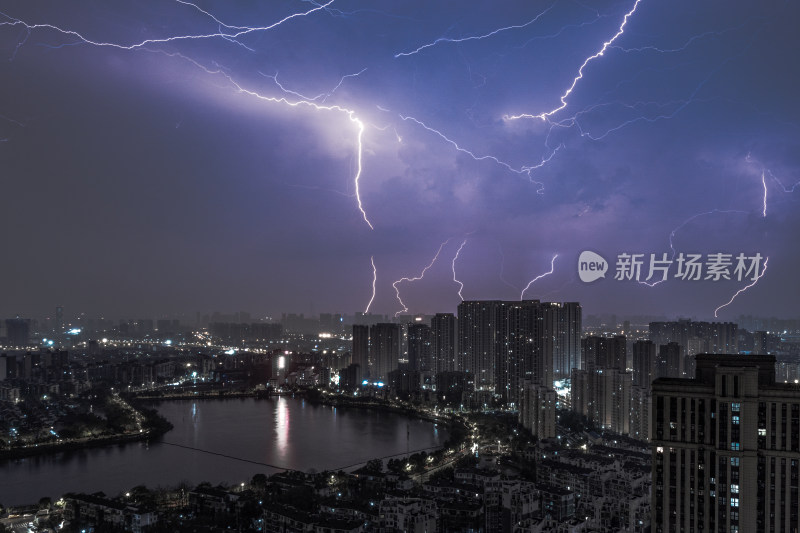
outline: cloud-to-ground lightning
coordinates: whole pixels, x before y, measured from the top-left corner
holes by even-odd
[[[559,254],[555,254],[551,260],[551,267],[549,271],[539,275],[529,281],[525,288],[521,291],[520,296],[520,300],[523,300],[525,292],[537,281],[541,279],[554,273],[554,265],[555,261]]]
[[[742,293],[746,291],[757,284],[759,280],[763,277],[767,269],[769,257],[767,257],[764,262],[763,268],[760,274],[751,283],[744,287],[738,290],[730,299],[727,303],[721,305],[715,309],[714,313],[714,317],[717,318],[718,316],[718,312],[725,307],[733,303],[734,300]]]
[[[462,292],[464,287],[464,283],[457,279],[456,275],[455,266],[456,261],[458,258],[461,251],[467,242],[466,238],[460,245],[457,251],[452,260],[451,265],[453,277],[453,281],[459,285],[458,294],[462,302],[464,299]]]
[[[374,260],[374,256],[371,256],[371,263],[373,272],[372,287],[372,294],[370,299],[366,307],[364,312],[365,314],[369,313],[369,310],[374,301],[376,294],[377,271]]]
[[[420,46],[414,50],[406,52],[401,52],[394,55],[395,58],[404,57],[414,55],[426,49],[441,43],[461,43],[470,41],[486,39],[503,32],[516,29],[521,29],[533,24],[553,8],[555,4],[553,4],[537,15],[529,21],[523,24],[517,25],[513,25],[496,29],[485,34],[460,38],[451,38],[441,37],[430,43]]]
[[[370,218],[368,211],[372,217],[377,217],[377,207],[371,207],[373,199],[371,194],[365,197],[366,201],[362,201],[361,191],[373,192],[373,188],[364,186],[372,174],[384,176],[380,184],[388,183],[390,188],[401,182],[401,186],[410,188],[418,186],[416,180],[422,180],[421,166],[449,165],[455,157],[458,168],[476,167],[481,176],[473,180],[482,187],[484,183],[479,181],[491,173],[501,175],[513,178],[520,177],[537,185],[539,195],[544,193],[544,183],[548,183],[548,194],[554,190],[554,202],[562,201],[583,203],[590,194],[595,192],[599,196],[616,187],[617,183],[593,181],[591,176],[584,176],[581,172],[581,168],[590,169],[592,162],[590,157],[586,157],[586,165],[573,165],[570,161],[558,166],[552,174],[545,179],[540,176],[547,175],[536,171],[545,167],[552,168],[557,166],[550,161],[556,162],[563,154],[562,148],[574,151],[577,145],[582,145],[592,141],[607,140],[603,145],[611,149],[616,136],[625,139],[626,132],[614,133],[638,122],[637,128],[645,129],[656,128],[653,123],[667,119],[671,119],[688,107],[693,106],[674,122],[674,128],[685,127],[681,120],[685,119],[694,124],[695,116],[688,116],[696,103],[704,104],[712,102],[716,105],[738,104],[733,97],[728,99],[720,87],[729,80],[720,76],[719,83],[704,85],[720,69],[712,67],[706,68],[703,63],[717,60],[704,53],[706,45],[713,45],[712,53],[717,53],[717,48],[721,49],[728,44],[727,39],[739,41],[739,32],[734,35],[729,33],[751,23],[753,19],[739,26],[717,31],[704,31],[719,27],[718,22],[705,21],[696,23],[675,33],[682,36],[665,44],[664,35],[657,40],[642,42],[640,39],[648,34],[647,30],[652,27],[652,20],[647,20],[654,15],[646,8],[647,4],[640,5],[641,0],[625,0],[606,14],[593,10],[597,17],[590,22],[569,26],[564,26],[556,33],[551,32],[552,28],[545,27],[555,18],[554,9],[560,5],[552,0],[546,4],[539,6],[537,10],[545,9],[537,15],[531,12],[510,22],[506,21],[490,26],[479,26],[478,30],[440,32],[434,35],[429,34],[416,42],[408,41],[407,34],[402,34],[407,38],[403,41],[391,39],[384,42],[392,48],[380,50],[381,54],[362,56],[346,53],[342,54],[342,49],[337,47],[342,43],[353,44],[351,40],[342,40],[337,36],[324,43],[331,47],[323,57],[330,62],[325,68],[315,70],[314,60],[304,56],[308,50],[299,44],[291,43],[286,45],[291,53],[283,54],[276,50],[273,58],[259,47],[261,35],[256,33],[272,29],[287,23],[295,26],[302,17],[309,17],[315,24],[320,17],[334,18],[341,17],[336,23],[344,22],[344,18],[351,17],[348,23],[358,22],[351,15],[357,12],[373,12],[369,10],[361,10],[346,13],[331,8],[335,0],[313,0],[306,6],[298,8],[295,4],[288,4],[295,13],[285,16],[288,11],[282,10],[276,15],[254,22],[252,17],[248,18],[232,15],[228,10],[219,12],[203,3],[194,4],[198,0],[174,0],[178,5],[171,6],[169,14],[183,17],[179,24],[191,24],[188,30],[183,26],[177,30],[160,26],[151,28],[146,26],[134,36],[118,36],[126,34],[110,34],[88,29],[84,26],[72,26],[58,19],[50,18],[44,19],[37,15],[30,15],[38,18],[28,20],[29,15],[20,15],[16,12],[8,11],[19,19],[0,13],[0,28],[10,35],[13,34],[15,42],[7,48],[8,53],[14,52],[12,60],[19,55],[20,60],[28,60],[33,50],[25,49],[33,46],[32,42],[40,37],[45,41],[34,46],[45,47],[44,54],[55,55],[51,50],[63,47],[75,47],[87,49],[91,46],[106,47],[123,50],[145,52],[173,58],[184,60],[203,71],[196,72],[202,76],[204,72],[214,85],[213,90],[221,90],[226,96],[235,100],[246,100],[247,106],[263,108],[271,106],[275,107],[290,108],[302,107],[309,110],[302,118],[320,124],[330,121],[333,126],[341,130],[347,143],[345,148],[349,170],[343,170],[341,180],[345,180],[345,185],[338,183],[340,189],[346,189],[347,192],[325,188],[325,182],[310,181],[308,185],[283,183],[289,186],[305,189],[326,190],[356,200],[346,200],[348,207],[352,211],[353,203],[357,204],[360,217],[353,211],[348,222],[360,225],[362,217],[365,224],[372,230],[376,228],[381,229],[383,218]],[[509,125],[498,124],[497,115],[492,106],[497,102],[492,101],[487,104],[482,100],[496,99],[496,93],[491,92],[492,87],[508,81],[500,76],[508,73],[501,72],[519,55],[526,55],[522,48],[535,39],[546,39],[563,33],[565,28],[582,26],[596,22],[602,18],[607,18],[607,25],[589,44],[584,40],[582,48],[577,48],[572,44],[567,44],[566,54],[571,57],[564,77],[560,79],[554,89],[546,97],[542,104],[537,104],[531,109],[511,109],[511,112],[527,111],[533,113],[510,116],[506,115],[504,119],[511,120],[525,118],[539,118],[543,122],[538,126],[528,123],[530,127],[520,125],[520,129],[512,133],[520,136],[500,149],[484,148],[490,146],[499,146],[498,139],[488,138],[492,133]],[[746,207],[747,211],[714,209],[710,211],[704,211],[714,205],[693,205],[688,201],[685,217],[692,213],[699,213],[686,219],[669,233],[669,244],[673,259],[677,256],[676,245],[680,250],[681,240],[677,234],[682,231],[686,234],[691,231],[698,230],[714,219],[704,219],[692,224],[698,218],[715,214],[732,213],[749,215],[750,219],[768,219],[759,224],[766,227],[774,216],[781,190],[787,193],[793,192],[800,182],[788,189],[768,168],[761,166],[761,174],[760,188],[756,193],[756,183],[757,175],[753,168],[750,169],[746,191],[748,196],[744,202],[739,202],[734,199],[722,197],[715,201],[720,206]],[[430,82],[430,78],[426,78],[428,65],[424,65],[430,58],[425,61],[417,61],[423,55],[427,56],[435,51],[444,49],[459,48],[458,52],[464,52],[464,61],[469,69],[469,76],[463,78],[463,73],[459,72],[459,77],[450,77],[450,72],[441,72],[442,86],[450,90],[467,92],[466,96],[459,94],[459,98],[463,96],[461,100],[455,97],[448,101],[452,103],[451,108],[439,109],[434,106],[420,105],[419,109],[435,109],[432,116],[426,115],[424,111],[413,111],[415,103],[405,105],[403,99],[416,90],[420,98],[440,96],[433,88],[422,85]],[[538,202],[534,209],[529,209],[530,205],[524,206],[513,204],[517,200],[506,195],[479,195],[482,189],[476,186],[469,189],[464,188],[470,195],[463,194],[463,198],[469,198],[477,207],[478,203],[495,201],[498,197],[509,205],[503,205],[504,213],[515,216],[521,221],[518,227],[527,222],[523,217],[530,217],[532,225],[535,217],[549,215],[545,210],[550,209],[546,202]],[[455,247],[458,237],[453,237],[451,247],[445,250],[448,240],[441,244],[430,264],[424,268],[418,277],[401,278],[393,283],[397,298],[403,309],[396,314],[409,311],[401,298],[400,287],[404,281],[411,282],[422,279],[437,260],[442,250],[448,257]],[[423,141],[439,145],[440,153],[435,153],[432,149],[426,152],[427,159],[423,161],[413,161],[413,150],[417,149],[416,143],[404,143],[397,131],[405,127],[404,135],[418,137]],[[554,263],[559,254],[552,257],[550,271],[539,275],[529,281],[523,290],[521,284],[515,287],[504,278],[504,268],[508,266],[509,272],[513,271],[510,265],[505,265],[505,256],[500,265],[500,281],[516,290],[513,294],[519,294],[521,300],[530,288],[542,278],[554,274]],[[390,141],[392,128],[399,128],[394,131],[401,148],[392,147],[386,152],[376,148],[369,142],[374,134],[371,130],[367,132],[367,127],[388,131],[387,135],[379,137],[384,141]],[[431,205],[448,196],[440,194],[442,188],[450,186],[452,181],[457,183],[457,179],[449,180],[450,174],[445,175],[448,179],[436,180],[427,178],[430,174],[424,174],[424,186],[429,186],[436,194],[431,196]],[[380,252],[381,248],[370,250],[373,271],[372,294],[364,312],[369,312],[376,299],[377,271],[374,257],[381,257]],[[456,124],[473,124],[476,128],[475,132],[463,134],[447,121],[453,113],[459,115],[466,109],[464,113],[469,120],[465,121],[463,116],[457,116]],[[455,263],[467,241],[463,240],[452,258],[452,279],[459,287],[458,292],[460,299],[464,299],[462,293],[464,285],[457,277]],[[384,118],[389,117],[388,124],[380,128],[371,123],[370,114],[375,112],[375,107],[386,114]],[[385,80],[380,80],[378,102],[370,101],[370,83],[374,82],[379,71],[380,77],[387,76]],[[688,77],[673,85],[665,82],[662,86],[654,87],[661,79],[667,80],[672,77],[673,72],[687,72]],[[381,60],[391,65],[403,78],[391,79],[389,69],[381,70],[382,66],[374,63]],[[302,72],[307,67],[309,74],[304,73],[299,83],[287,81],[287,72]],[[728,305],[741,293],[753,286],[764,275],[763,271],[752,283],[735,294],[728,303],[716,309],[715,314]],[[614,67],[614,78],[607,77],[595,79],[598,70],[603,70],[607,67]],[[413,91],[402,85],[411,76],[409,71],[399,69],[409,69],[413,67],[420,70],[413,73]],[[416,265],[402,267],[406,273],[413,272],[429,258],[415,259]],[[632,154],[629,161],[632,173],[640,172],[636,167],[641,163],[637,159],[638,155]],[[564,56],[548,54],[546,64],[550,65],[556,62],[563,62]],[[618,185],[620,189],[628,187],[632,190],[641,185],[634,184],[619,180]],[[566,188],[577,191],[580,199],[575,201],[576,195],[566,196],[562,194]],[[11,144],[2,145],[6,140],[7,135],[0,135],[0,148],[9,148]],[[281,179],[291,180],[300,175],[287,172],[288,178],[277,178],[271,185]],[[471,13],[463,15],[463,20],[470,24],[479,23],[482,21],[470,21],[468,17]],[[513,101],[520,95],[510,93],[517,88],[509,88],[509,98]],[[687,163],[683,169],[690,169],[686,174],[691,176],[691,169],[695,168],[692,163]],[[605,173],[608,169],[602,168],[605,163],[596,165],[599,173]],[[409,61],[402,61],[402,57],[414,56],[416,53],[421,55]],[[637,92],[639,85],[643,86],[645,91],[652,90],[652,94]],[[359,308],[364,304],[356,294],[355,305]],[[533,138],[539,139],[538,146],[532,146],[528,141]],[[504,60],[492,64],[489,59],[499,56]],[[385,200],[376,193],[375,206]],[[632,33],[641,22],[643,28],[639,34]],[[568,226],[563,229],[549,229],[545,231],[572,231]],[[369,69],[370,75],[361,77],[356,83],[353,79],[365,73]],[[396,85],[398,89],[397,94],[385,88]],[[586,13],[580,13],[578,21],[588,19]],[[472,43],[462,51],[458,43]],[[654,173],[652,179],[662,179],[664,174]],[[513,38],[515,45],[508,45],[505,37]],[[481,231],[492,230],[499,226],[481,227]],[[657,281],[654,283],[638,282],[650,286],[655,286],[663,281]],[[754,140],[754,146],[766,146],[766,142],[762,145],[759,140]],[[702,202],[702,197],[693,197],[688,200]],[[421,118],[416,118],[405,113],[406,109]],[[296,111],[285,110],[290,119]],[[249,72],[235,70],[239,68],[246,68],[251,65]],[[725,69],[723,75],[727,76],[734,69]],[[224,55],[206,57],[207,52]],[[321,81],[317,78],[322,75],[327,76],[327,81]],[[489,273],[493,280],[497,286],[496,274]],[[493,29],[500,25],[510,23],[514,25]],[[686,30],[690,30],[696,35],[689,37],[690,33],[682,34]],[[244,23],[260,25],[258,26],[233,25]],[[345,95],[345,89],[350,89],[351,81],[354,88]],[[681,220],[678,219],[664,229],[668,229]],[[475,81],[480,81],[484,88],[479,89]],[[261,79],[256,76],[257,72],[269,80]],[[671,54],[662,60],[659,54]],[[236,57],[233,62],[221,58]],[[387,153],[391,154],[385,161],[381,158]],[[580,186],[574,186],[579,180],[585,180]],[[575,224],[584,224],[586,219],[581,219]],[[659,191],[658,186],[648,190],[655,190],[657,195]],[[333,58],[340,59],[345,60],[338,64]],[[433,42],[427,42],[437,36],[441,36]],[[568,176],[568,180],[561,180],[560,176]],[[389,16],[394,14],[374,11]],[[368,23],[372,25],[374,19],[368,19]],[[724,127],[724,121],[720,120],[720,127]],[[509,131],[503,131],[501,135],[508,135]],[[686,56],[679,54],[687,49]],[[189,128],[182,128],[181,135]],[[100,42],[108,39],[116,42]],[[313,174],[311,179],[317,180],[317,176]],[[461,214],[455,212],[453,219]],[[595,92],[596,86],[603,89]],[[33,24],[33,22],[44,22],[44,24]],[[467,59],[467,52],[473,55]],[[344,122],[345,115],[350,122]],[[243,128],[242,135],[248,135]],[[663,233],[660,239],[664,245]],[[491,269],[496,268],[494,260]],[[573,55],[577,49],[579,56]],[[745,60],[753,60],[748,55]],[[259,69],[269,73],[264,75]],[[441,155],[442,151],[451,155]],[[767,217],[768,209],[772,217]],[[366,285],[365,279],[359,283]],[[777,274],[774,268],[771,275]],[[574,76],[573,80],[569,80],[570,75]],[[408,18],[409,22],[413,20],[412,16]],[[282,32],[278,40],[283,39]],[[544,37],[535,37],[540,33]],[[230,42],[239,46],[230,46]],[[545,285],[557,276],[553,276]],[[666,125],[667,130],[673,125]],[[749,133],[755,138],[756,133]],[[760,207],[757,200],[762,200]],[[647,229],[643,228],[636,231],[644,231]],[[491,185],[499,187],[500,183]],[[527,43],[519,45],[527,39]],[[315,53],[319,51],[315,49],[311,49]],[[706,178],[698,175],[698,179]],[[463,233],[460,238],[467,237]],[[517,281],[525,282],[525,278]],[[589,188],[597,189],[590,192]],[[660,200],[654,195],[655,201]],[[175,46],[180,51],[174,51]],[[428,276],[429,281],[431,276],[429,271]],[[470,181],[469,186],[475,185]],[[367,38],[374,38],[369,34]],[[281,73],[280,82],[278,72]],[[452,85],[445,85],[445,81]],[[525,149],[515,152],[519,148]],[[305,168],[298,165],[298,169]],[[776,161],[775,165],[782,164]],[[766,261],[763,268],[766,270]],[[344,72],[350,73],[342,76]],[[403,114],[397,113],[399,109]],[[247,51],[253,52],[252,56]],[[702,89],[702,94],[697,93]],[[425,168],[425,173],[430,169]],[[639,39],[639,43],[633,40]],[[450,44],[456,45],[450,48]],[[239,54],[235,56],[227,54]],[[375,59],[378,55],[381,59]],[[599,59],[605,56],[605,60]],[[465,84],[464,79],[469,80]],[[482,140],[488,141],[482,144]],[[771,185],[774,179],[775,185]],[[397,189],[391,189],[392,193]],[[371,213],[374,208],[375,214]],[[763,188],[763,199],[761,194]],[[576,4],[581,5],[577,0]],[[725,59],[724,64],[729,60]],[[644,197],[649,193],[645,192]],[[736,45],[732,45],[735,50]],[[360,181],[364,177],[364,182]],[[788,178],[783,178],[788,182]]]
[[[277,82],[277,75],[270,76],[285,94],[290,94],[299,99],[291,100],[285,96],[280,97],[266,96],[244,87],[229,74],[220,69],[211,70],[196,61],[181,54],[161,52],[171,57],[179,57],[210,74],[222,75],[239,93],[248,95],[267,102],[282,104],[292,107],[306,106],[319,111],[328,111],[344,113],[357,128],[356,144],[357,148],[357,169],[353,180],[355,196],[358,208],[365,223],[372,229],[375,229],[367,214],[360,193],[360,180],[363,170],[363,137],[366,125],[356,116],[355,110],[338,105],[322,105],[295,92],[288,91]],[[206,34],[188,34],[156,39],[147,39],[131,45],[124,45],[116,43],[94,41],[73,30],[66,30],[51,24],[30,24],[2,13],[0,13],[12,22],[0,22],[0,26],[12,26],[21,25],[29,31],[40,29],[47,29],[78,38],[81,43],[101,47],[110,47],[125,50],[137,50],[152,51],[145,47],[149,45],[185,40],[218,38],[233,39],[249,33],[270,30],[298,17],[307,16],[330,5],[334,0],[330,1],[303,12],[291,14],[270,25],[257,27],[241,27],[225,25],[213,17],[215,21],[228,28],[238,30],[232,33],[219,32]],[[188,2],[180,2],[187,5],[191,5],[210,16],[208,13]],[[338,86],[342,84],[343,77]]]
[[[641,0],[635,0],[633,7],[626,13],[620,26],[612,38],[605,42],[599,51],[585,59],[568,89],[564,92],[560,98],[561,105],[551,110],[536,114],[523,114],[507,116],[506,119],[511,120],[515,120],[523,118],[536,118],[544,120],[557,113],[566,107],[568,98],[574,90],[579,81],[583,78],[583,73],[584,69],[589,63],[602,56],[611,45],[624,33],[624,29],[629,19],[635,12]]]
[[[396,293],[396,297],[398,301],[403,308],[395,313],[395,316],[408,311],[408,307],[404,303],[401,298],[398,285],[403,282],[411,282],[418,281],[424,278],[425,273],[434,265],[440,254],[444,246],[451,240],[449,239],[441,243],[435,255],[428,265],[424,267],[419,275],[415,277],[404,277],[397,280],[392,283]]]

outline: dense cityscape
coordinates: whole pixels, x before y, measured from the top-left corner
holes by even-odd
[[[0,452],[6,461],[22,463],[42,454],[68,454],[71,450],[146,441],[155,447],[172,426],[157,411],[164,401],[223,402],[242,397],[268,403],[284,397],[300,397],[309,404],[400,414],[448,429],[447,441],[426,450],[411,450],[389,457],[365,457],[345,470],[256,468],[245,482],[190,484],[180,478],[158,489],[129,478],[126,490],[115,495],[91,488],[54,495],[44,487],[37,501],[6,503],[4,525],[38,530],[213,531],[232,527],[248,531],[544,531],[638,532],[667,530],[673,526],[749,531],[797,529],[800,384],[800,321],[739,317],[738,323],[654,320],[646,323],[584,315],[579,302],[463,301],[455,314],[384,316],[363,314],[283,315],[280,321],[254,320],[247,313],[198,315],[196,324],[186,325],[177,320],[67,320],[60,306],[49,319],[5,319],[0,360]],[[188,449],[184,454],[227,454],[227,450]]]

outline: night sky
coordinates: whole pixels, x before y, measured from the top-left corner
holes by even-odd
[[[723,253],[770,257],[762,278],[717,315],[727,321],[741,314],[796,317],[800,268],[800,106],[797,101],[800,78],[800,2],[680,1],[357,2],[149,1],[0,1],[0,151],[2,246],[0,316],[42,316],[61,303],[68,314],[119,317],[248,311],[259,317],[285,312],[376,312],[453,312],[462,295],[465,299],[517,299],[530,280],[551,271],[526,289],[525,298],[582,302],[585,313],[649,314],[708,318],[751,280],[692,281],[673,278],[654,287],[613,279],[617,254]],[[611,263],[607,278],[586,284],[578,279],[578,254],[593,250]],[[417,277],[441,250],[422,280],[396,283],[405,307],[396,299],[394,280]]]

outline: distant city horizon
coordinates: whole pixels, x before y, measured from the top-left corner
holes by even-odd
[[[243,323],[268,322],[279,323],[286,318],[316,320],[325,317],[341,317],[344,324],[363,323],[412,321],[416,317],[430,318],[439,313],[455,313],[458,308],[440,310],[430,313],[365,313],[361,312],[321,311],[313,314],[301,312],[258,313],[239,309],[235,311],[197,311],[193,313],[131,313],[112,316],[102,314],[96,315],[85,313],[70,313],[69,306],[60,306],[64,311],[63,319],[65,323],[76,324],[83,320],[102,320],[110,322],[146,320],[178,320],[182,325],[191,326],[213,322],[232,322]],[[583,323],[589,327],[607,326],[612,327],[622,326],[626,322],[638,325],[645,325],[650,322],[683,320],[738,323],[757,321],[763,322],[800,320],[800,314],[793,316],[759,315],[748,313],[743,313],[725,318],[710,316],[683,314],[674,315],[658,314],[626,314],[621,312],[587,313],[584,308]],[[40,312],[27,315],[16,313],[0,315],[0,319],[11,318],[31,319],[56,324],[56,312]],[[466,300],[467,301],[492,301],[498,299]],[[524,301],[537,300],[527,297]],[[554,300],[538,300],[543,302]]]

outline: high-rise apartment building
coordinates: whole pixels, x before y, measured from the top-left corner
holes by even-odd
[[[775,357],[763,355],[721,355],[701,354],[696,357],[696,377],[692,379],[659,378],[652,383],[653,433],[651,443],[653,462],[652,511],[652,530],[656,533],[679,532],[774,533],[798,531],[800,460],[800,387],[793,384],[776,384],[775,379]]]
[[[650,322],[649,327],[650,340],[657,345],[665,345],[672,342],[677,343],[680,347],[679,377],[694,377],[694,356],[700,353],[722,354],[729,353],[739,353],[737,332],[738,327],[735,323],[727,322],[694,322],[690,320],[679,320],[671,322]]]
[[[30,320],[17,317],[13,319],[6,319],[5,322],[7,334],[7,345],[15,347],[23,347],[27,346],[29,342],[30,326]]]
[[[589,336],[581,340],[581,365],[574,366],[577,368],[613,368],[622,372],[626,372],[627,362],[627,340],[625,336],[604,337],[594,336]]]
[[[502,302],[498,301],[462,301],[458,307],[458,370],[466,372],[473,376],[475,390],[493,390],[495,386],[495,371],[496,357],[498,350],[498,322],[497,311]]]
[[[556,437],[556,392],[552,389],[525,379],[520,391],[519,408],[519,421],[521,425],[530,431],[532,435],[540,439],[552,438]]]
[[[590,368],[585,370],[574,369],[571,378],[571,402],[572,410],[586,417],[600,427],[609,431],[622,434],[630,434],[631,424],[632,373],[622,372],[614,368]]]
[[[659,346],[656,368],[656,377],[660,378],[663,377],[678,378],[683,377],[681,369],[684,367],[681,355],[682,350],[680,345],[676,342],[671,342]]]
[[[408,324],[407,329],[408,362],[410,371],[423,372],[428,372],[431,370],[432,356],[432,331],[429,325],[423,324]]]
[[[402,338],[402,329],[399,324],[387,323],[379,323],[369,327],[369,350],[371,362],[370,371],[370,378],[374,380],[388,380],[389,373],[397,368],[399,363]]]
[[[353,344],[351,364],[357,364],[360,368],[360,372],[363,377],[368,377],[370,368],[369,348],[370,344],[369,331],[369,326],[357,324],[353,326]]]
[[[553,380],[569,378],[573,368],[580,368],[582,320],[582,308],[578,302],[565,302],[545,304],[545,334],[553,338],[552,358]]]
[[[451,313],[438,313],[431,319],[432,341],[432,358],[431,371],[435,374],[447,371],[456,371],[456,317]]]
[[[551,388],[554,380],[569,377],[571,368],[580,367],[580,346],[581,306],[576,303],[549,303],[536,300],[510,301],[465,301],[460,304],[458,310],[458,369],[473,375],[476,390],[492,390],[507,403],[514,404],[518,402],[523,379],[528,379]]]
[[[633,343],[632,347],[633,363],[632,361],[633,375],[633,385],[637,387],[641,387],[649,390],[651,382],[656,377],[655,372],[657,348],[655,342],[648,340],[638,340]]]

